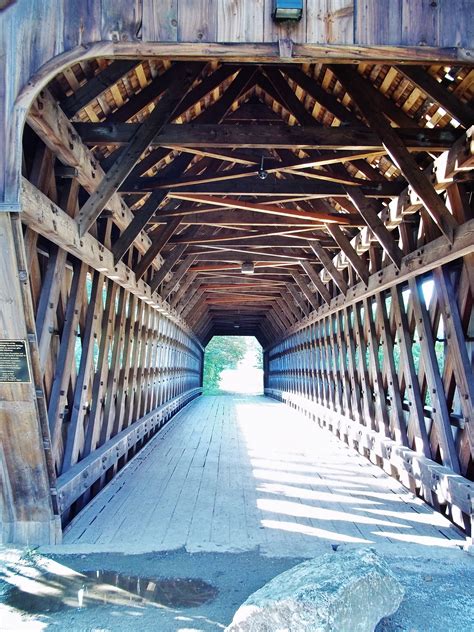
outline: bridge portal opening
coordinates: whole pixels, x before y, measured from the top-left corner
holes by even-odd
[[[205,349],[204,359],[203,382],[204,394],[239,393],[253,395],[263,395],[263,354],[262,347],[254,336],[230,335],[213,336]]]

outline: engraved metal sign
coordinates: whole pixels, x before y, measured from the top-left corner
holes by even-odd
[[[25,340],[0,340],[0,383],[27,383],[31,382],[31,375],[27,348]]]

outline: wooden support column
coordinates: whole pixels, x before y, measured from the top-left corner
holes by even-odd
[[[25,375],[26,382],[0,382],[0,471],[2,495],[2,538],[4,542],[26,545],[53,544],[61,542],[61,528],[52,503],[52,495],[55,491],[55,478],[51,460],[44,451],[48,444],[47,421],[42,425],[37,399],[36,381],[40,382],[38,355],[32,307],[24,302],[30,288],[22,289],[21,284],[28,284],[19,217],[0,212],[0,342],[19,341],[25,344],[29,367]]]

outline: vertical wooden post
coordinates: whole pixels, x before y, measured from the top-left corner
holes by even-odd
[[[41,424],[38,400],[40,392],[34,378],[39,376],[37,345],[31,305],[23,301],[27,293],[22,291],[21,282],[27,282],[27,274],[24,268],[24,251],[20,227],[13,224],[20,220],[7,213],[0,213],[0,341],[17,340],[25,342],[29,365],[30,382],[0,382],[0,471],[2,495],[2,541],[30,545],[59,543],[61,539],[61,529],[58,517],[54,513],[51,495],[54,487],[54,472],[51,466],[51,460],[46,458],[45,449],[49,448],[46,415],[45,423]],[[32,358],[31,347],[35,348],[35,357]]]

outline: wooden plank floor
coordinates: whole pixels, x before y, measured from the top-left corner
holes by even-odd
[[[256,549],[268,556],[313,556],[323,546],[345,543],[384,545],[404,548],[411,544],[441,547],[462,546],[464,537],[449,521],[411,494],[393,479],[331,435],[283,404],[264,397],[219,396],[199,398],[175,417],[74,521],[65,535],[65,544],[89,550],[159,551],[185,547],[188,552],[207,551],[233,552]]]

